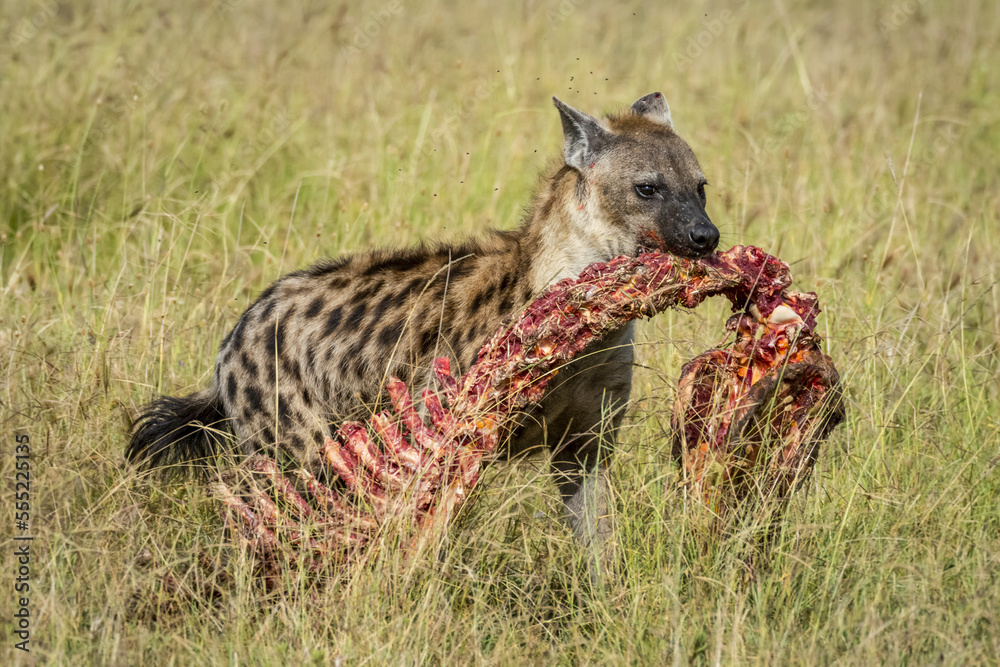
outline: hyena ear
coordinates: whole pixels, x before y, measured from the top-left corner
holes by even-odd
[[[634,103],[631,108],[633,113],[644,116],[649,119],[662,124],[672,127],[672,122],[669,107],[662,93],[658,92],[653,92],[641,98]]]
[[[564,132],[565,143],[564,150],[566,164],[580,172],[591,165],[597,152],[608,142],[609,132],[601,126],[597,120],[589,115],[573,108],[553,97],[554,104],[559,111]]]

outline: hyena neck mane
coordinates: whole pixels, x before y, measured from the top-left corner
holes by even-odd
[[[561,279],[578,275],[588,265],[598,261],[606,261],[627,251],[604,232],[602,219],[592,220],[593,213],[586,205],[588,195],[586,183],[578,172],[564,164],[543,180],[521,225],[513,234],[518,239],[519,249],[525,255],[526,280],[535,295],[539,294],[549,286]]]

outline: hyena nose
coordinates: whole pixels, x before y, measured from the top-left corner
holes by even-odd
[[[701,253],[709,253],[715,250],[719,240],[719,231],[714,225],[704,224],[699,224],[693,228],[689,234],[689,239],[694,249]]]

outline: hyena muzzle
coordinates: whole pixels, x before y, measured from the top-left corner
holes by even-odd
[[[479,347],[500,324],[556,280],[579,274],[588,264],[652,248],[692,258],[713,252],[720,236],[705,212],[705,178],[691,148],[674,132],[668,107],[660,92],[639,99],[627,112],[599,120],[554,99],[564,128],[564,164],[544,182],[520,228],[462,244],[363,253],[321,263],[278,279],[248,308],[220,346],[211,387],[187,397],[158,397],[137,418],[127,453],[129,459],[148,467],[209,461],[224,448],[235,446],[243,454],[264,453],[324,475],[318,448],[342,420],[366,416],[378,409],[385,380],[394,374],[416,390],[432,385],[431,360],[444,355],[463,373],[475,360]],[[633,327],[630,323],[581,354],[539,406],[527,413],[504,451],[508,456],[547,446],[574,535],[597,550],[610,533],[605,466],[631,390]]]

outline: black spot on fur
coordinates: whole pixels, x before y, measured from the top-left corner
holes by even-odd
[[[348,286],[351,282],[351,278],[343,276],[338,276],[331,279],[328,284],[328,288],[334,291],[338,291],[343,289]]]
[[[244,388],[244,395],[250,409],[255,413],[263,413],[265,408],[262,395],[259,389],[253,385],[249,385]]]
[[[360,331],[360,336],[361,340],[370,341],[375,334],[375,330],[378,324],[379,318],[376,316],[369,320],[366,327]]]
[[[305,270],[291,275],[304,275],[314,277],[320,277],[337,271],[345,267],[352,261],[352,257],[344,257],[340,258],[323,260],[317,263]]]
[[[459,280],[471,273],[474,269],[476,264],[474,258],[470,257],[457,261],[453,261],[445,272],[448,276],[449,281]],[[453,256],[461,256],[461,254],[453,253]]]
[[[244,369],[249,377],[255,377],[258,373],[258,366],[254,361],[250,359],[246,351],[241,352],[241,362]]]
[[[502,315],[506,315],[512,310],[513,306],[513,300],[510,295],[505,295],[499,306],[499,311]]]
[[[319,315],[322,311],[326,304],[325,299],[321,296],[317,296],[309,305],[305,312],[305,317],[310,318],[310,319]]]
[[[401,291],[401,292],[386,294],[380,301],[374,310],[380,314],[384,314],[396,309],[404,303],[408,295],[405,291]]]
[[[259,295],[257,299],[257,303],[262,303],[270,298],[276,290],[280,281],[276,281],[270,285]]]
[[[277,299],[270,299],[264,303],[260,312],[259,321],[263,322],[268,318],[273,311],[275,306],[277,302]]]
[[[379,335],[378,340],[379,344],[384,348],[391,349],[399,340],[403,332],[405,320],[400,319],[392,324],[384,328]]]
[[[427,329],[421,334],[420,347],[421,355],[428,355],[434,348],[435,343],[437,339],[437,329]]]
[[[361,358],[364,352],[366,346],[367,338],[363,337],[361,339],[354,343],[348,351],[347,356],[348,359],[353,359],[357,360]]]
[[[261,337],[264,349],[263,352],[266,359],[273,359],[275,350],[275,335],[276,321],[272,321],[264,325],[264,332]]]
[[[230,403],[234,403],[236,400],[236,396],[238,388],[237,385],[236,378],[234,373],[229,373],[226,384],[227,390],[227,396]]]
[[[397,308],[401,307],[406,303],[410,296],[407,291],[399,291],[395,296],[388,306],[391,308]]]
[[[292,435],[290,439],[290,443],[291,447],[296,453],[300,453],[304,451],[305,447],[305,442],[300,436],[296,435]]]
[[[487,298],[486,292],[479,292],[473,300],[471,304],[469,314],[474,317],[479,311]]]
[[[284,349],[286,337],[285,333],[287,321],[286,317],[267,325],[268,331],[265,337],[267,346],[267,352],[270,358],[276,355],[280,357],[284,355]]]
[[[301,386],[303,382],[300,365],[297,359],[290,359],[287,355],[281,357],[282,370],[289,375],[297,386]]]
[[[346,326],[351,330],[355,330],[359,329],[366,313],[367,309],[367,303],[363,302],[357,304],[348,316],[345,322]]]
[[[424,263],[427,259],[427,253],[418,251],[409,251],[382,258],[370,264],[361,275],[366,276],[370,276],[390,271],[406,272],[415,269]]]
[[[270,444],[275,443],[276,439],[273,430],[269,427],[264,427],[261,432],[264,443]]]
[[[241,346],[246,325],[247,317],[246,312],[239,320],[235,326],[224,339],[219,349],[237,349]]]
[[[422,292],[428,281],[427,278],[420,277],[418,278],[411,279],[401,293],[418,294]]]
[[[370,301],[372,297],[383,289],[384,281],[380,279],[370,284],[361,287],[354,292],[351,297],[351,301],[353,304],[357,304]]]
[[[312,437],[313,441],[321,445],[325,440],[323,433],[317,429],[312,433]]]
[[[327,317],[326,325],[323,332],[323,336],[326,337],[333,335],[337,330],[342,320],[343,310],[342,306],[338,306],[331,311]]]
[[[278,280],[269,285],[257,298],[245,315],[249,315],[251,311],[256,311],[259,315],[259,319],[262,320],[268,317],[272,311],[278,300],[274,295],[278,289],[279,285],[282,281]]]
[[[278,420],[282,427],[289,428],[298,418],[298,413],[291,408],[288,398],[284,396],[279,396],[278,403]]]

